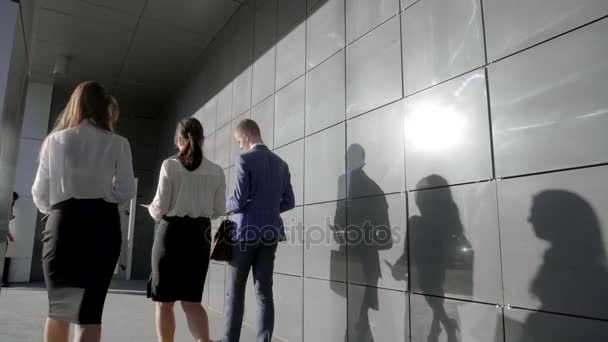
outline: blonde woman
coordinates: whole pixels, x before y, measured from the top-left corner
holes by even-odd
[[[43,235],[43,268],[49,299],[49,312],[45,327],[44,340],[48,342],[68,342],[70,323],[76,324],[75,341],[88,342],[98,342],[101,338],[101,320],[106,296],[121,249],[121,231],[118,206],[128,202],[134,195],[134,180],[130,145],[126,139],[112,132],[118,116],[118,105],[98,82],[85,82],[76,87],[65,109],[59,117],[53,130],[44,141],[41,149],[39,165],[32,192],[34,202],[41,212],[49,215]]]

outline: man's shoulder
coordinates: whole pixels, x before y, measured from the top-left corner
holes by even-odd
[[[274,161],[273,165],[280,165],[281,168],[288,168],[288,164],[279,156],[273,152],[269,150],[251,150],[246,152],[245,152],[238,156],[236,160],[236,164],[247,165],[254,165],[260,161],[267,160],[269,158]]]
[[[255,160],[263,158],[270,155],[273,158],[278,158],[278,156],[273,152],[267,149],[253,149],[248,151],[247,151],[240,154],[237,158],[237,160],[240,160],[246,162]]]

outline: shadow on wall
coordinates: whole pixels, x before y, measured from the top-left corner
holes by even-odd
[[[414,292],[438,297],[424,297],[431,310],[432,320],[428,326],[427,341],[432,342],[442,340],[450,342],[460,341],[460,323],[457,311],[447,312],[444,303],[445,289],[449,283],[451,294],[470,296],[473,290],[473,279],[474,271],[473,266],[474,252],[471,245],[465,235],[459,212],[446,179],[438,175],[430,175],[419,181],[416,187],[415,203],[419,211],[419,215],[412,215],[409,219],[408,231],[410,242],[411,272],[411,287]],[[393,268],[393,276],[397,279],[402,279],[407,276],[397,271],[397,266],[407,262],[407,250]]]
[[[359,200],[350,200],[339,202],[336,210],[334,226],[334,237],[342,249],[348,248],[348,256],[349,278],[362,279],[365,286],[362,298],[349,298],[349,306],[353,303],[356,307],[348,309],[353,315],[349,314],[348,327],[343,341],[364,342],[374,342],[369,320],[369,310],[380,311],[377,285],[381,275],[379,251],[392,248],[393,242],[388,212],[388,204],[385,196],[381,195]],[[340,176],[338,182],[338,193],[347,193],[349,198],[360,196],[358,194],[383,193],[378,184],[367,175],[364,170],[365,162],[365,152],[361,145],[355,144],[349,146],[346,155],[348,169],[345,175]],[[345,265],[341,259],[346,254],[344,250],[332,253],[331,262],[332,273],[340,265]],[[339,221],[346,217],[346,222]]]
[[[572,192],[560,190],[546,190],[534,196],[530,215],[528,219],[536,236],[550,244],[543,257],[543,262],[530,286],[530,292],[541,301],[540,310],[551,312],[560,312],[584,315],[581,310],[605,314],[608,303],[608,275],[606,253],[599,220],[592,206],[583,198]],[[519,330],[520,335],[515,339],[520,342],[553,341],[558,336],[560,341],[599,341],[606,339],[606,323],[587,324],[576,329],[576,324],[556,324],[557,320],[544,313],[534,312],[529,315]]]

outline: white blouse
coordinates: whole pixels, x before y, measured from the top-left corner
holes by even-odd
[[[89,121],[85,119],[79,126],[54,133],[48,138],[48,142],[42,149],[38,169],[32,190],[33,200],[35,204],[42,213],[48,213],[53,205],[72,198],[77,199],[100,199],[123,206],[135,196],[135,190],[131,150],[128,141],[119,135],[97,128]]]
[[[225,214],[225,197],[226,185],[224,173],[221,167],[204,158],[196,170],[188,171],[177,158],[171,158],[164,161],[161,168],[157,191],[154,199],[148,209],[150,214],[154,220],[158,221],[164,216],[174,216],[183,217],[188,216],[192,218],[204,217],[217,218]]]

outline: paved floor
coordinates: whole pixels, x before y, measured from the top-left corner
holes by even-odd
[[[154,326],[154,305],[144,295],[145,284],[140,282],[118,282],[113,285],[107,300],[104,315],[104,322],[103,341],[119,342],[123,341],[132,342],[152,342],[156,341]],[[46,292],[39,284],[23,286],[17,286],[9,288],[2,288],[0,295],[0,342],[34,342],[42,340],[43,323],[46,316],[47,306]],[[193,340],[188,331],[183,313],[176,305],[176,313],[177,325],[176,338],[177,342]],[[209,310],[211,333],[211,338],[219,338],[222,331],[222,319],[221,314]],[[242,342],[253,341],[253,330],[249,327],[245,326],[243,330]]]

